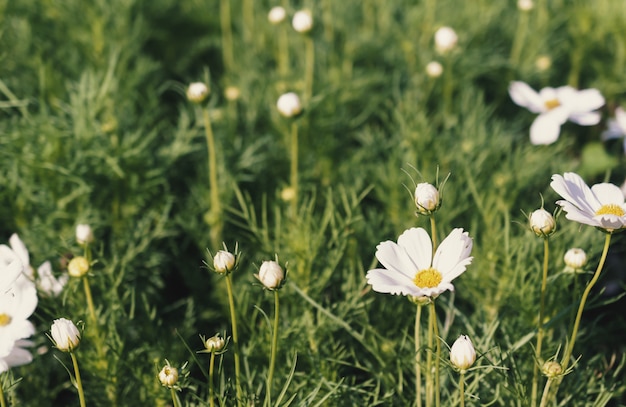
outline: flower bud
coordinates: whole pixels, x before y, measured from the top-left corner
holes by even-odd
[[[414,197],[417,209],[420,214],[428,215],[432,213],[438,209],[440,205],[440,198],[438,189],[430,183],[421,183],[416,186]]]
[[[91,243],[94,239],[93,233],[90,225],[86,224],[77,224],[75,234],[77,243],[81,245]]]
[[[548,236],[552,234],[556,228],[556,223],[553,216],[548,212],[542,208],[537,210],[536,210],[530,215],[529,220],[531,230],[538,236]]]
[[[552,61],[550,57],[546,55],[541,55],[536,59],[535,64],[536,68],[541,72],[546,71],[551,67],[552,63]]]
[[[435,36],[435,47],[438,52],[442,54],[446,53],[454,49],[458,41],[457,35],[453,29],[447,26],[443,26],[436,31]]]
[[[173,367],[169,365],[164,366],[160,372],[158,376],[160,381],[163,386],[170,387],[174,386],[178,381],[179,376],[178,371],[175,367]]]
[[[426,72],[429,77],[433,78],[437,78],[441,76],[443,72],[443,67],[439,62],[435,61],[432,61],[427,64],[426,68]]]
[[[587,261],[587,256],[584,250],[577,248],[571,248],[565,253],[564,257],[564,261],[567,267],[568,268],[574,271],[580,270],[586,265]]]
[[[268,19],[270,23],[276,25],[280,23],[285,20],[287,14],[285,9],[284,8],[280,6],[276,6],[271,9],[268,14]]]
[[[260,265],[259,273],[255,276],[267,289],[271,290],[275,290],[281,287],[285,277],[284,272],[282,268],[277,262],[273,261],[265,261]]]
[[[296,12],[292,20],[292,25],[295,31],[302,33],[306,33],[310,32],[313,27],[313,21],[311,11],[306,9],[302,10]]]
[[[90,267],[88,260],[82,256],[78,256],[71,259],[68,265],[68,272],[71,277],[81,277],[85,275],[89,271]]]
[[[453,366],[457,367],[461,372],[465,371],[472,366],[476,359],[476,353],[472,343],[469,337],[465,335],[460,335],[458,339],[454,343],[451,348],[450,353],[450,360]]]
[[[533,0],[518,0],[517,5],[518,9],[521,11],[529,11],[533,9],[534,5]]]
[[[549,378],[553,378],[561,375],[563,372],[562,366],[559,363],[555,361],[548,361],[543,364],[542,368],[542,372],[545,376]]]
[[[297,94],[290,92],[284,94],[280,96],[277,102],[277,108],[280,114],[286,118],[290,118],[296,116],[302,112],[302,108],[300,100]]]
[[[78,329],[72,321],[64,318],[55,319],[51,328],[51,338],[56,348],[64,352],[71,352],[78,347],[81,337],[81,335]]]
[[[205,347],[208,352],[218,352],[222,350],[224,348],[225,342],[224,338],[221,337],[220,334],[216,334],[216,335],[210,338],[206,339],[205,344],[204,342]]]
[[[195,82],[191,83],[187,89],[186,94],[189,101],[193,103],[200,104],[206,100],[210,92],[210,91],[207,85],[201,82]]]
[[[219,250],[215,255],[213,259],[213,263],[215,271],[222,274],[232,271],[234,267],[236,262],[236,258],[233,254],[229,252],[224,250]]]
[[[234,86],[229,86],[225,88],[224,93],[225,98],[229,101],[234,101],[238,100],[241,96],[241,91],[238,87]]]

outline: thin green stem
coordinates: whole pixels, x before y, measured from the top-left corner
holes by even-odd
[[[86,299],[91,320],[94,325],[95,329],[97,329],[98,323],[97,317],[95,311],[92,294],[91,291],[87,276],[85,275],[83,278],[83,282]]]
[[[464,371],[460,372],[459,382],[460,402],[460,406],[463,407],[465,406],[464,393]]]
[[[435,306],[435,302],[433,299],[430,304],[430,309],[432,328],[434,336],[436,343],[435,372],[434,382],[435,396],[435,406],[438,407],[440,406],[440,371],[441,349],[441,343],[439,337],[438,325],[436,311]]]
[[[540,294],[540,306],[538,318],[538,325],[535,362],[533,372],[533,379],[531,391],[531,406],[534,407],[537,405],[537,397],[539,377],[539,367],[543,362],[541,354],[542,352],[542,345],[544,334],[544,324],[543,324],[545,312],[545,297],[547,285],[549,250],[549,241],[548,237],[544,237],[544,256],[541,285]]]
[[[213,380],[214,372],[215,352],[211,352],[209,370],[209,403],[210,407],[214,407],[214,385]]]
[[[231,25],[231,21],[230,0],[220,0],[220,19],[222,34],[222,41],[223,63],[226,72],[230,72],[234,64],[233,41]]]
[[[210,117],[210,113],[207,107],[202,110],[208,154],[208,161],[210,196],[209,226],[211,227],[211,239],[213,247],[219,247],[222,240],[222,230],[223,226],[218,179],[217,166],[217,157],[214,134],[213,135]]]
[[[0,379],[0,407],[7,407],[7,406],[6,402],[2,385],[2,381]]]
[[[433,391],[433,374],[432,370],[433,342],[433,328],[432,319],[433,317],[432,312],[429,312],[428,330],[427,339],[428,350],[426,364],[426,403],[426,407],[432,407]]]
[[[228,294],[229,305],[231,316],[232,336],[234,352],[235,374],[236,393],[237,399],[237,405],[239,405],[243,400],[241,392],[240,377],[239,343],[238,338],[237,324],[231,277],[229,273],[226,277],[227,290]]]
[[[544,388],[540,404],[541,407],[546,407],[548,402],[550,398],[551,390],[551,386],[554,381],[554,378],[550,377],[548,379]]]
[[[290,176],[290,182],[293,193],[293,198],[291,201],[291,208],[292,216],[295,218],[297,214],[298,205],[299,185],[298,161],[299,161],[298,154],[299,156],[298,143],[298,125],[294,120],[291,125],[290,144],[291,161]]]
[[[305,40],[306,55],[305,80],[305,90],[303,100],[305,105],[308,105],[312,96],[313,90],[314,73],[315,59],[315,46],[313,38],[307,34]]]
[[[172,398],[173,406],[176,407],[181,407],[180,404],[180,403],[176,394],[176,390],[174,388],[170,388],[170,393]]]
[[[529,12],[520,10],[519,15],[516,32],[513,42],[510,55],[510,66],[515,70],[520,59],[522,48],[526,35],[528,24],[528,17]]]
[[[421,392],[421,349],[420,337],[421,317],[422,305],[416,305],[416,317],[414,333],[415,343],[415,370],[416,378],[415,382],[416,398],[416,407],[422,407]]]
[[[278,290],[274,290],[275,310],[272,341],[271,348],[270,362],[267,381],[267,389],[266,393],[265,406],[270,407],[271,405],[271,392],[273,376],[274,372],[276,355],[278,346],[279,314],[280,307],[279,306],[279,299]]]
[[[75,375],[76,384],[78,392],[80,404],[81,407],[85,407],[86,406],[84,394],[81,377],[76,356],[75,356],[74,352],[70,352],[70,354],[73,364]]]
[[[436,224],[434,215],[431,215],[430,217],[431,233],[431,237],[433,245],[433,253],[434,253],[437,247],[438,242],[437,241],[437,237]]]

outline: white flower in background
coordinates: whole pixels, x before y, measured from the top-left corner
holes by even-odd
[[[32,361],[32,356],[30,352],[23,348],[32,346],[33,342],[26,340],[16,340],[10,347],[10,349],[4,349],[0,343],[0,373],[8,371],[11,367],[15,367],[27,364]]]
[[[440,205],[440,195],[438,189],[433,185],[429,183],[419,183],[416,187],[414,195],[414,199],[417,209],[420,214],[426,215],[430,215],[438,209]]]
[[[603,229],[609,233],[626,227],[626,205],[624,195],[619,187],[610,183],[603,183],[595,184],[590,188],[579,175],[571,172],[563,175],[556,174],[552,176],[550,187],[565,199],[556,202],[566,213],[566,218],[573,221]]]
[[[71,352],[78,347],[81,339],[81,335],[75,324],[70,320],[63,318],[55,319],[51,327],[50,335],[55,347],[61,351],[66,352]]]
[[[33,325],[28,319],[36,309],[38,302],[37,292],[33,283],[22,273],[6,291],[0,292],[0,340],[5,346],[0,346],[6,348],[6,345],[13,346],[13,342],[22,339],[29,337],[34,334],[35,330]]]
[[[280,96],[277,102],[277,109],[282,116],[289,118],[296,116],[302,112],[302,106],[299,98],[297,94],[292,92],[288,92]]]
[[[283,7],[279,6],[275,6],[269,11],[268,15],[268,19],[270,23],[276,25],[280,23],[285,20],[287,14],[285,9]]]
[[[224,95],[227,100],[232,102],[238,100],[241,96],[241,89],[236,86],[227,86],[224,91]]]
[[[466,335],[460,335],[458,339],[453,344],[450,350],[450,360],[453,365],[461,371],[465,371],[473,365],[476,359],[476,353],[470,338]]]
[[[594,111],[605,104],[604,98],[597,89],[577,90],[569,86],[565,86],[557,88],[546,87],[537,92],[524,82],[514,80],[509,87],[509,94],[514,103],[527,109],[534,113],[539,113],[530,128],[530,139],[532,144],[537,145],[554,143],[559,137],[561,125],[568,120],[580,125],[588,126],[598,124],[601,118],[600,112]]]
[[[529,217],[529,221],[531,230],[538,236],[549,236],[555,231],[556,227],[556,223],[554,218],[552,214],[545,210],[542,208],[534,211]]]
[[[587,256],[584,250],[579,248],[571,248],[565,253],[564,257],[564,261],[568,269],[574,271],[581,270],[587,263]]]
[[[236,261],[235,255],[227,251],[223,250],[219,250],[215,255],[213,259],[213,263],[215,271],[222,274],[232,271],[235,265]]]
[[[434,42],[435,40],[435,48],[439,53],[444,54],[450,51],[456,47],[458,41],[458,37],[456,33],[451,27],[443,26],[438,29],[435,33]]]
[[[177,368],[171,366],[168,364],[162,368],[162,369],[159,373],[158,377],[162,385],[168,387],[173,387],[178,381],[179,376]]]
[[[429,77],[433,78],[437,78],[441,76],[443,72],[443,67],[440,62],[434,61],[430,61],[426,66],[426,72]]]
[[[533,9],[534,5],[533,0],[518,0],[517,5],[518,9],[521,11],[529,11]]]
[[[19,257],[15,251],[6,245],[0,245],[0,296],[13,284],[23,271],[24,267]]]
[[[541,55],[536,59],[535,64],[536,69],[541,72],[547,71],[551,66],[552,64],[552,61],[550,57],[546,55]]]
[[[264,261],[261,265],[259,269],[259,273],[254,275],[267,289],[271,290],[275,290],[281,287],[284,280],[285,276],[284,272],[281,266],[275,261]]]
[[[186,93],[188,100],[194,103],[199,104],[205,101],[209,95],[210,91],[207,85],[201,82],[194,82],[189,85],[187,89]]]
[[[38,276],[36,283],[38,289],[45,295],[51,297],[57,297],[63,290],[63,289],[69,280],[69,275],[66,273],[62,274],[58,279],[53,276],[51,262],[46,261],[39,267],[37,272]]]
[[[427,232],[422,228],[412,228],[405,231],[398,239],[398,243],[387,241],[380,243],[377,247],[376,257],[386,269],[374,269],[367,272],[366,279],[375,292],[397,294],[415,297],[426,297],[435,298],[447,290],[454,290],[452,280],[462,274],[473,259],[470,255],[473,243],[467,232],[460,228],[454,229],[439,245],[433,257],[433,247],[431,239]]]
[[[626,111],[620,106],[615,109],[615,118],[608,119],[607,129],[602,134],[602,138],[604,141],[612,139],[624,138],[624,151],[626,154]]]
[[[306,10],[301,10],[296,12],[293,17],[292,21],[292,25],[295,31],[302,33],[306,33],[310,32],[313,27],[313,20],[312,15],[310,10],[304,9]]]
[[[93,232],[89,224],[78,224],[76,227],[75,235],[77,243],[81,245],[87,244],[93,242],[94,238]]]

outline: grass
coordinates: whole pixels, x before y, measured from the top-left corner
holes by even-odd
[[[441,405],[459,405],[458,376],[448,363],[448,347],[462,333],[470,336],[478,353],[477,369],[465,373],[466,405],[525,406],[530,402],[544,243],[528,229],[526,215],[542,206],[554,213],[558,197],[549,187],[551,174],[576,171],[590,184],[608,181],[620,186],[626,177],[622,142],[602,142],[600,136],[615,107],[624,104],[626,40],[622,34],[626,6],[619,0],[574,1],[536,0],[532,10],[522,13],[513,2],[397,1],[188,1],[161,0],[63,1],[0,1],[0,229],[3,243],[16,232],[28,247],[33,268],[50,259],[56,276],[62,273],[69,257],[83,254],[73,237],[76,224],[87,223],[94,229],[93,264],[89,277],[100,336],[95,337],[81,282],[72,278],[59,298],[40,297],[33,321],[33,362],[1,374],[0,381],[8,406],[75,405],[78,397],[69,377],[69,359],[46,338],[53,320],[64,316],[84,327],[84,337],[77,352],[87,406],[167,406],[173,399],[156,377],[167,360],[181,371],[177,396],[182,406],[208,405],[208,360],[199,336],[232,335],[226,281],[203,265],[221,246],[213,242],[204,112],[208,113],[214,136],[224,242],[242,253],[232,277],[239,331],[242,394],[248,405],[263,405],[272,340],[274,297],[253,276],[263,261],[278,258],[288,275],[282,290],[272,404],[284,406],[408,406],[415,402],[414,304],[402,297],[375,293],[365,280],[366,271],[379,266],[374,255],[378,242],[396,239],[407,227],[431,228],[428,217],[416,216],[412,195],[416,183],[446,181],[436,234],[444,238],[452,228],[463,227],[474,240],[473,263],[455,282],[455,293],[445,293],[436,301],[442,350],[440,385]],[[625,406],[623,319],[623,236],[614,234],[605,270],[586,308],[573,356],[580,359],[562,382],[554,405],[562,406]],[[561,213],[550,246],[543,358],[563,352],[581,294],[591,275],[564,275],[563,255],[569,247],[582,247],[589,256],[588,272],[594,272],[602,251],[603,233],[569,221]],[[507,91],[510,80],[523,80],[535,88],[568,85],[599,89],[606,99],[599,126],[563,125],[558,142],[547,146],[531,146],[527,135],[534,116],[512,102]],[[299,198],[295,214],[284,194],[290,183],[290,123],[276,111],[276,100],[284,92],[307,93],[307,64],[313,64],[312,91],[297,122],[299,134]],[[217,405],[236,406],[232,340],[225,353],[215,356],[215,392]],[[266,13],[280,2],[290,15],[305,7],[312,11],[314,26],[309,34],[294,33],[288,20],[271,26]],[[435,30],[442,25],[453,27],[459,38],[455,51],[439,55],[432,44]],[[229,4],[233,64],[225,64],[220,7]],[[201,80],[212,89],[205,107],[186,101],[186,86]],[[430,78],[424,68],[432,60],[442,63],[442,77]],[[240,90],[237,100],[228,100],[223,92],[231,86]],[[537,68],[539,57],[549,57],[549,68]],[[617,294],[605,294],[611,283],[618,286]],[[287,68],[278,66],[280,58],[288,58]],[[288,52],[278,53],[285,38]]]

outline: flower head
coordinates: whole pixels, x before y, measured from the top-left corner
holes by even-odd
[[[435,39],[435,48],[439,53],[444,54],[450,51],[455,48],[458,41],[458,37],[456,33],[452,28],[445,26],[438,28],[435,34],[434,41]]]
[[[281,266],[275,261],[264,261],[261,265],[259,269],[259,273],[254,276],[268,289],[271,290],[275,290],[280,288],[284,282],[285,274]]]
[[[94,238],[93,232],[90,225],[86,224],[77,224],[75,233],[76,237],[77,244],[84,245],[93,242]]]
[[[417,185],[414,193],[415,203],[417,207],[418,213],[425,215],[429,215],[435,212],[440,206],[440,194],[438,189],[433,185],[429,183],[421,183]]]
[[[287,14],[285,9],[283,7],[279,6],[275,6],[269,11],[268,15],[268,19],[270,23],[276,25],[280,23],[285,20]]]
[[[56,348],[64,352],[71,352],[79,346],[81,335],[75,324],[70,320],[63,318],[54,320],[50,333],[51,338]]]
[[[221,337],[219,333],[214,336],[204,340],[204,344],[206,351],[211,352],[217,352],[221,351],[224,347],[225,346],[225,342],[224,338]]]
[[[595,184],[590,188],[578,174],[569,172],[562,175],[556,174],[552,176],[551,188],[564,199],[556,202],[566,213],[566,218],[570,220],[602,229],[609,233],[626,227],[626,206],[624,194],[618,186],[608,183]]]
[[[556,229],[556,223],[554,217],[549,212],[542,208],[534,211],[529,217],[530,228],[537,236],[541,236],[545,237],[553,234]]]
[[[450,360],[453,366],[457,368],[461,371],[465,371],[472,366],[476,359],[476,353],[472,343],[470,339],[467,335],[460,335],[458,339],[454,342],[450,350]]]
[[[280,114],[286,118],[290,118],[299,115],[302,111],[302,106],[298,95],[292,92],[284,94],[280,96],[277,102],[277,108]]]
[[[307,33],[311,31],[313,27],[313,20],[311,11],[307,9],[301,10],[296,12],[293,17],[292,21],[292,25],[295,31],[302,33]]]
[[[186,92],[187,98],[190,102],[194,103],[199,104],[203,103],[207,98],[210,92],[210,90],[207,85],[201,82],[194,82],[189,85]]]
[[[422,228],[412,228],[407,230],[398,238],[398,242],[387,241],[380,243],[377,247],[376,257],[386,269],[374,269],[367,272],[366,279],[376,292],[415,297],[426,297],[435,298],[447,290],[453,290],[452,280],[462,274],[473,259],[470,255],[472,247],[472,239],[460,228],[455,229],[441,242],[433,257],[433,246],[429,234]]]
[[[161,370],[158,375],[159,380],[163,386],[172,388],[178,381],[179,376],[178,371],[175,367],[170,366],[168,362]]]
[[[572,270],[570,271],[576,272],[583,269],[582,268],[586,265],[587,261],[587,256],[584,250],[579,248],[571,248],[565,253],[564,257],[564,261],[566,265],[567,270]]]
[[[68,272],[71,277],[82,277],[87,274],[90,268],[89,262],[84,256],[78,256],[71,259],[68,265]]]
[[[605,104],[604,98],[597,89],[577,90],[569,86],[565,86],[557,88],[546,87],[537,92],[524,82],[514,80],[509,87],[509,94],[514,103],[520,106],[525,107],[533,113],[539,113],[530,128],[530,139],[532,144],[552,144],[558,139],[560,132],[560,126],[568,120],[581,125],[588,126],[597,124],[600,120],[600,112],[594,111]]]
[[[225,250],[219,250],[213,258],[213,262],[214,268],[216,272],[221,274],[230,272],[234,268],[236,263],[236,259],[235,255]]]

